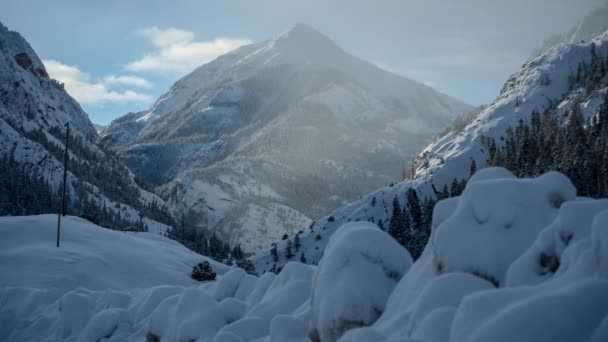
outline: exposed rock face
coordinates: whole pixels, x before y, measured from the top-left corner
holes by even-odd
[[[28,54],[24,52],[22,52],[15,55],[15,60],[18,65],[25,69],[27,69],[33,64],[32,60]]]

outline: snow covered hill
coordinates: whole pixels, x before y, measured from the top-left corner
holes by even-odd
[[[200,67],[180,80],[148,110],[116,119],[102,134],[104,145],[116,151],[136,174],[159,188],[159,193],[178,212],[200,227],[215,229],[232,244],[241,243],[244,250],[253,251],[266,246],[286,233],[290,234],[308,226],[311,217],[318,217],[368,191],[400,179],[404,161],[408,160],[456,115],[471,107],[416,82],[384,71],[343,51],[328,38],[306,25],[298,24],[291,31],[274,39],[242,47]],[[265,228],[264,234],[255,232]]]
[[[432,236],[422,256],[413,264],[407,251],[372,222],[346,223],[331,236],[325,254],[317,266],[288,262],[279,274],[265,273],[259,277],[214,263],[220,279],[199,283],[187,278],[188,268],[203,258],[166,239],[150,233],[129,233],[107,230],[77,218],[68,218],[61,249],[54,248],[54,216],[0,218],[0,339],[10,341],[221,341],[296,342],[314,341],[499,342],[604,342],[608,337],[608,200],[576,198],[576,190],[568,178],[554,171],[531,179],[518,179],[503,168],[486,168],[473,175],[461,196],[439,201],[434,211]]]
[[[492,104],[485,108],[461,131],[449,131],[424,149],[416,159],[412,173],[413,178],[390,187],[382,188],[334,211],[316,222],[297,236],[299,248],[295,249],[295,236],[277,243],[276,254],[274,247],[253,255],[252,260],[259,272],[279,268],[290,260],[298,260],[304,256],[309,264],[320,261],[329,238],[337,228],[348,222],[359,221],[371,221],[388,229],[393,210],[393,202],[396,197],[401,204],[408,203],[408,189],[414,189],[421,201],[425,199],[435,200],[439,196],[448,195],[453,181],[461,182],[469,177],[472,161],[479,169],[487,166],[488,148],[484,142],[488,138],[494,139],[498,145],[504,144],[507,129],[516,127],[520,119],[529,123],[533,110],[541,113],[545,110],[562,125],[568,120],[567,112],[574,106],[579,106],[585,120],[597,115],[608,91],[608,78],[586,83],[591,85],[586,87],[575,82],[580,63],[590,65],[595,54],[599,66],[608,64],[608,32],[587,43],[562,44],[551,49],[544,54],[525,63],[520,70],[508,79],[498,97]],[[581,76],[582,81],[594,79],[591,74]],[[292,246],[292,252],[287,254],[287,246]],[[287,258],[288,254],[294,257]]]
[[[87,115],[75,100],[68,95],[62,84],[49,77],[44,66],[34,51],[20,34],[10,31],[0,23],[0,215],[20,215],[55,212],[59,206],[59,190],[63,182],[63,154],[66,124],[70,123],[68,190],[70,214],[86,216],[102,225],[123,228],[146,225],[153,231],[165,230],[167,226],[159,222],[172,223],[171,218],[161,199],[155,195],[142,189],[136,184],[134,175],[116,158],[100,147],[99,138]]]
[[[95,291],[111,289],[122,290],[163,285],[192,285],[197,283],[189,277],[193,266],[204,260],[209,260],[215,269],[222,273],[228,270],[228,267],[199,255],[187,249],[178,243],[154,233],[120,232],[101,227],[78,217],[66,216],[62,219],[61,240],[60,249],[55,246],[56,237],[57,215],[46,214],[33,216],[0,217],[0,286],[17,287],[29,287],[41,289],[55,289],[63,293],[81,287]]]

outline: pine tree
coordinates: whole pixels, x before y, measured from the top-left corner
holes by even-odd
[[[300,256],[300,262],[306,264],[307,261],[305,256],[303,251]]]
[[[476,163],[474,159],[472,159],[471,162],[469,169],[469,177],[473,176],[476,172],[477,171],[477,167]]]
[[[285,254],[287,259],[291,259],[294,255],[293,254],[292,248],[292,244],[291,240],[288,240],[287,245],[285,252]]]

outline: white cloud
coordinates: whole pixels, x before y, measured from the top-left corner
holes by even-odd
[[[145,79],[137,76],[126,75],[120,76],[116,76],[112,75],[104,78],[103,83],[108,86],[113,85],[121,85],[132,86],[149,89],[153,87],[153,84]]]
[[[119,91],[108,89],[113,85],[119,84],[124,85],[133,85],[141,87],[149,87],[152,85],[143,78],[131,76],[110,76],[101,81],[97,82],[93,81],[89,75],[83,72],[74,66],[67,65],[59,61],[53,60],[42,60],[50,76],[55,79],[63,83],[67,92],[82,104],[122,103],[131,102],[141,102],[145,103],[153,101],[151,96],[128,89],[123,91]]]
[[[249,39],[242,39],[219,37],[209,41],[196,41],[195,36],[193,32],[172,28],[162,30],[157,27],[152,27],[140,31],[140,34],[146,38],[157,50],[147,54],[141,59],[131,62],[126,65],[127,70],[139,72],[144,71],[149,71],[183,73],[188,72],[201,65],[209,62],[215,58],[239,47],[251,43]]]

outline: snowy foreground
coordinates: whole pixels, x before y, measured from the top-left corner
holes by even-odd
[[[420,259],[414,264],[407,252],[373,223],[347,223],[332,236],[318,267],[291,262],[277,275],[269,273],[257,277],[213,263],[219,276],[217,281],[198,283],[188,278],[192,266],[204,259],[171,241],[149,233],[129,234],[106,230],[76,218],[67,218],[62,249],[54,248],[54,215],[0,219],[0,341],[121,341],[125,340],[172,341],[337,341],[512,341],[580,341],[599,342],[608,340],[608,200],[576,199],[576,190],[562,174],[550,173],[534,179],[516,179],[506,169],[484,169],[473,176],[462,196],[438,202],[434,212],[432,237]]]

